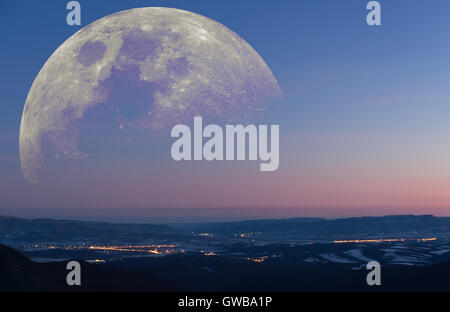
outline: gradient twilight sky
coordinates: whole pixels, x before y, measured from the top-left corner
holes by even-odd
[[[382,1],[382,27],[369,27],[366,23],[366,0],[271,0],[221,1],[213,0],[153,1],[134,0],[81,1],[83,26],[112,13],[136,7],[161,6],[185,9],[216,20],[239,34],[256,50],[270,67],[286,97],[273,122],[280,124],[280,168],[276,172],[263,173],[258,170],[259,162],[175,162],[170,159],[170,146],[158,149],[159,158],[150,163],[138,161],[123,165],[116,159],[101,160],[102,173],[87,181],[81,177],[61,177],[44,189],[36,190],[25,183],[20,168],[18,143],[20,121],[25,100],[34,78],[54,50],[81,27],[66,25],[66,1],[14,1],[0,0],[0,13],[0,214],[29,217],[46,217],[145,222],[158,221],[176,222],[281,217],[333,217],[413,213],[422,214],[450,215],[450,21],[450,2],[445,0]]]

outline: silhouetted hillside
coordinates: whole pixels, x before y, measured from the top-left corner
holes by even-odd
[[[257,220],[237,222],[214,223],[198,225],[190,227],[190,230],[226,235],[234,235],[235,233],[258,232],[269,235],[286,235],[295,236],[301,238],[313,238],[317,239],[322,238],[328,239],[342,236],[346,238],[360,238],[361,234],[368,235],[384,236],[394,234],[406,234],[410,233],[425,234],[439,234],[450,235],[450,218],[446,217],[437,217],[430,215],[423,215],[419,216],[409,215],[394,216],[346,218],[331,220],[311,218],[299,218],[276,220]]]
[[[178,231],[167,225],[141,224],[126,224],[62,220],[42,219],[26,219],[0,216],[0,236],[7,236],[12,237],[16,240],[28,240],[31,238],[34,240],[53,241],[90,240],[94,239],[98,241],[105,240],[112,241],[110,240],[127,239],[131,241],[136,237],[143,240],[150,238],[158,237],[162,235],[175,235]]]
[[[191,291],[243,291],[247,292],[260,291],[296,291],[310,292],[331,291],[335,292],[350,291],[392,291],[396,292],[407,291],[450,291],[450,285],[448,281],[450,277],[450,261],[424,266],[403,265],[389,266],[382,265],[381,273],[382,286],[367,286],[366,278],[369,271],[364,268],[355,270],[351,264],[332,264],[324,266],[307,263],[293,265],[288,263],[270,261],[259,263],[223,256],[206,257],[199,255],[174,255],[163,258],[139,258],[125,259],[115,263],[120,266],[139,268],[150,268],[165,276],[178,280],[184,289]]]
[[[419,237],[424,236],[450,236],[450,218],[427,215],[418,216],[410,215],[401,215],[397,216],[347,218],[331,220],[314,218],[275,219],[217,223],[191,224],[179,224],[174,227],[167,225],[141,224],[128,224],[93,222],[44,219],[35,219],[31,220],[11,217],[0,217],[0,238],[7,239],[2,242],[13,245],[14,243],[51,242],[76,242],[87,241],[91,243],[100,242],[125,241],[129,243],[147,241],[145,240],[172,239],[183,240],[193,232],[205,232],[229,236],[233,236],[239,233],[259,233],[266,238],[307,239],[357,239],[371,237],[389,237],[394,235]]]

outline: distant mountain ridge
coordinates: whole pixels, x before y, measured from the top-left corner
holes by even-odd
[[[78,241],[123,241],[134,242],[154,239],[175,238],[182,239],[194,233],[209,233],[233,237],[241,233],[256,233],[265,237],[278,237],[298,239],[357,239],[363,237],[380,237],[403,236],[408,237],[431,236],[436,235],[450,237],[450,217],[436,217],[432,215],[389,215],[380,217],[358,217],[337,219],[301,218],[254,220],[230,222],[168,225],[154,224],[109,223],[103,222],[77,221],[45,219],[28,219],[0,216],[0,241],[7,239],[19,242],[32,241],[65,241],[69,242]]]
[[[5,237],[11,237],[17,240],[28,240],[30,237],[44,241],[59,241],[64,240],[68,241],[79,240],[121,240],[128,239],[132,242],[137,236],[141,239],[152,238],[163,235],[176,235],[178,231],[169,225],[145,224],[128,224],[82,221],[43,219],[27,219],[3,216],[0,216],[0,238]]]
[[[242,233],[260,233],[270,235],[287,235],[305,238],[360,238],[361,235],[368,236],[385,236],[402,234],[433,235],[439,234],[444,235],[450,235],[450,217],[436,217],[432,215],[389,215],[391,216],[373,217],[359,217],[336,219],[332,220],[312,218],[295,218],[275,220],[258,220],[234,222],[216,223],[197,225],[193,230],[225,235],[232,235]]]

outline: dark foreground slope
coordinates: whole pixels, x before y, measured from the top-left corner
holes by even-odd
[[[66,262],[43,263],[35,263],[9,247],[0,245],[0,291],[146,291],[150,292],[171,291],[324,291],[450,291],[450,262],[444,262],[426,266],[394,266],[382,267],[381,274],[382,286],[368,287],[366,283],[367,269],[355,270],[348,266],[321,267],[317,266],[295,266],[255,264],[223,256],[212,257],[181,255],[151,258],[136,258],[117,262],[113,265],[91,264],[80,262],[82,266],[82,286],[70,287],[66,285]],[[158,272],[158,276],[151,272]]]
[[[0,291],[177,291],[181,290],[177,283],[169,279],[157,277],[152,271],[140,271],[98,264],[89,264],[85,262],[80,262],[82,275],[82,285],[69,287],[66,283],[66,276],[69,271],[66,270],[66,262],[44,263],[35,263],[13,249],[0,244]]]
[[[277,263],[256,263],[224,256],[206,257],[199,255],[175,255],[162,258],[142,258],[124,259],[120,262],[116,262],[115,265],[152,270],[168,278],[176,279],[186,291],[252,292],[256,291],[295,292],[363,292],[384,291],[393,292],[416,291],[429,291],[450,292],[450,261],[424,266],[404,265],[382,266],[381,271],[382,286],[368,286],[366,280],[369,271],[365,269],[353,270],[352,265],[340,264],[325,266],[310,264],[292,265]]]

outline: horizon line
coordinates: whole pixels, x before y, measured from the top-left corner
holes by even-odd
[[[79,219],[51,217],[22,217],[10,215],[0,214],[0,219],[2,218],[19,219],[32,221],[43,220],[59,221],[82,222],[96,223],[119,224],[139,224],[160,225],[183,224],[197,224],[220,223],[230,223],[258,221],[262,221],[277,220],[279,221],[297,219],[313,219],[333,221],[336,220],[352,219],[371,218],[398,217],[424,217],[426,216],[436,218],[449,218],[450,216],[437,216],[433,214],[398,214],[376,215],[370,216],[366,215],[349,217],[336,217],[332,218],[322,217],[309,217],[267,218],[262,218],[244,219],[228,221],[205,221],[173,222],[173,221],[164,223],[158,222],[153,223],[143,222],[134,222],[124,221],[124,222],[90,219]]]

